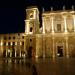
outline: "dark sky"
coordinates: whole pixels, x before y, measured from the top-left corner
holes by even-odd
[[[51,9],[50,8],[52,5],[54,9],[55,10],[62,10],[63,5],[67,6],[66,7],[66,9],[71,9],[71,6],[74,5],[75,5],[75,4],[74,0],[24,0],[22,3],[22,0],[18,1],[14,1],[12,2],[11,0],[7,2],[7,0],[6,1],[5,3],[5,1],[1,3],[0,1],[0,33],[11,33],[24,32],[24,24],[25,14],[25,10],[27,6],[34,6],[35,5],[36,7],[36,4],[41,12],[42,7],[44,7],[46,11]]]

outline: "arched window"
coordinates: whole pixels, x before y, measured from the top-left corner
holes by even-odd
[[[32,29],[34,28],[30,27],[30,32],[32,32]]]

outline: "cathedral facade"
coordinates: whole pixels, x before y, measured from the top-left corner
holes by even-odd
[[[37,7],[29,7],[26,9],[26,13],[25,28],[25,32],[21,33],[7,34],[0,34],[0,57],[21,57],[19,58],[26,57],[31,57],[35,58],[44,57],[42,58],[49,57],[75,57],[75,11],[73,10],[64,10],[66,9],[62,10],[55,11],[54,12],[52,8],[51,11],[43,11],[42,14],[42,18],[41,16],[42,21],[42,25],[40,28],[40,24],[39,15],[40,13]]]

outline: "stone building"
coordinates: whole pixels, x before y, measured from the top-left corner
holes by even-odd
[[[68,10],[65,9],[65,7],[63,7],[63,10],[54,11],[52,7],[50,11],[44,11],[43,9],[41,20],[42,18],[42,26],[40,27],[39,13],[40,13],[37,7],[33,6],[35,7],[29,7],[26,9],[26,13],[25,28],[25,32],[21,33],[7,34],[1,34],[0,37],[0,57],[23,57],[28,56],[26,57],[31,57],[36,58],[41,57],[45,58],[43,57],[75,57],[75,13],[74,9]]]

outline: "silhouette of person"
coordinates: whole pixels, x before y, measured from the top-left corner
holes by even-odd
[[[38,75],[37,72],[35,65],[32,65],[32,75]]]

